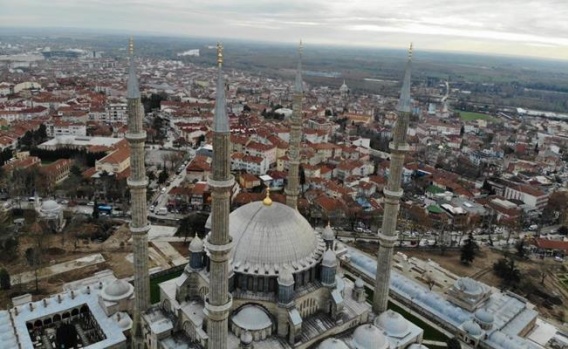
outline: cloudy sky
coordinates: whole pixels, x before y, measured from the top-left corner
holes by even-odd
[[[68,27],[127,31],[133,34],[142,33],[169,34],[208,37],[217,39],[232,38],[253,39],[266,41],[297,42],[301,37],[307,44],[314,43],[384,47],[406,47],[412,41],[417,49],[427,49],[521,55],[568,59],[568,0],[340,0],[108,0],[0,0],[0,26],[11,27]]]

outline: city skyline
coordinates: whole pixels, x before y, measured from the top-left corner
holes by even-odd
[[[307,43],[374,47],[405,48],[410,40],[423,50],[451,51],[514,55],[558,59],[568,59],[568,24],[563,20],[568,14],[568,4],[558,1],[541,2],[525,0],[498,2],[483,0],[471,3],[436,0],[419,1],[407,0],[391,3],[356,0],[349,3],[334,1],[308,0],[304,1],[294,0],[286,2],[221,0],[212,4],[198,0],[187,1],[171,0],[161,1],[159,6],[147,0],[131,0],[118,3],[107,0],[85,1],[58,0],[47,3],[36,0],[23,0],[16,3],[1,0],[2,11],[0,21],[4,27],[59,28],[82,28],[96,30],[126,31],[132,34],[150,34],[269,41],[277,37],[280,42],[296,43],[300,37]]]

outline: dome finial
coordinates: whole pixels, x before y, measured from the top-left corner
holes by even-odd
[[[271,206],[272,204],[272,199],[270,197],[270,189],[267,185],[266,192],[266,196],[264,200],[263,199],[263,204],[267,206]]]

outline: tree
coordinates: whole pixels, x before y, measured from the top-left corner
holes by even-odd
[[[99,218],[100,214],[98,204],[96,199],[95,198],[93,209],[92,215],[93,219],[97,220]]]
[[[522,239],[515,244],[516,254],[519,258],[525,258],[526,254],[525,245],[525,241],[526,240]]]
[[[0,268],[0,289],[5,290],[7,290],[11,288],[11,283],[10,276],[8,272],[5,268]]]
[[[158,179],[158,183],[161,184],[165,183],[169,177],[169,176],[165,168],[160,172]]]
[[[519,283],[521,279],[521,275],[520,271],[516,266],[514,260],[510,258],[502,258],[493,264],[493,269],[495,274],[503,280],[504,285],[510,285],[514,286]]]
[[[447,346],[448,349],[461,349],[461,345],[459,340],[455,337],[451,337],[453,338],[449,338],[446,342]]]
[[[473,237],[472,233],[470,233],[468,238],[464,245],[462,246],[461,251],[461,255],[460,259],[462,263],[468,265],[472,263],[475,257],[476,253],[479,248]]]

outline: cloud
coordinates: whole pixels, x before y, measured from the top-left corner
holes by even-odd
[[[483,43],[487,43],[487,51],[499,50],[498,41],[507,47],[506,53],[530,54],[543,54],[534,45],[547,45],[546,55],[558,48],[557,56],[564,56],[568,42],[568,3],[564,0],[486,0],[466,1],[444,0],[400,0],[396,1],[374,0],[289,0],[285,1],[263,0],[69,0],[0,0],[0,23],[5,26],[60,26],[126,30],[134,32],[142,31],[166,34],[271,40],[294,42],[303,37],[309,42],[353,45],[406,47],[409,41],[415,42],[418,48],[468,49],[463,45],[470,42],[472,50],[483,51]]]

